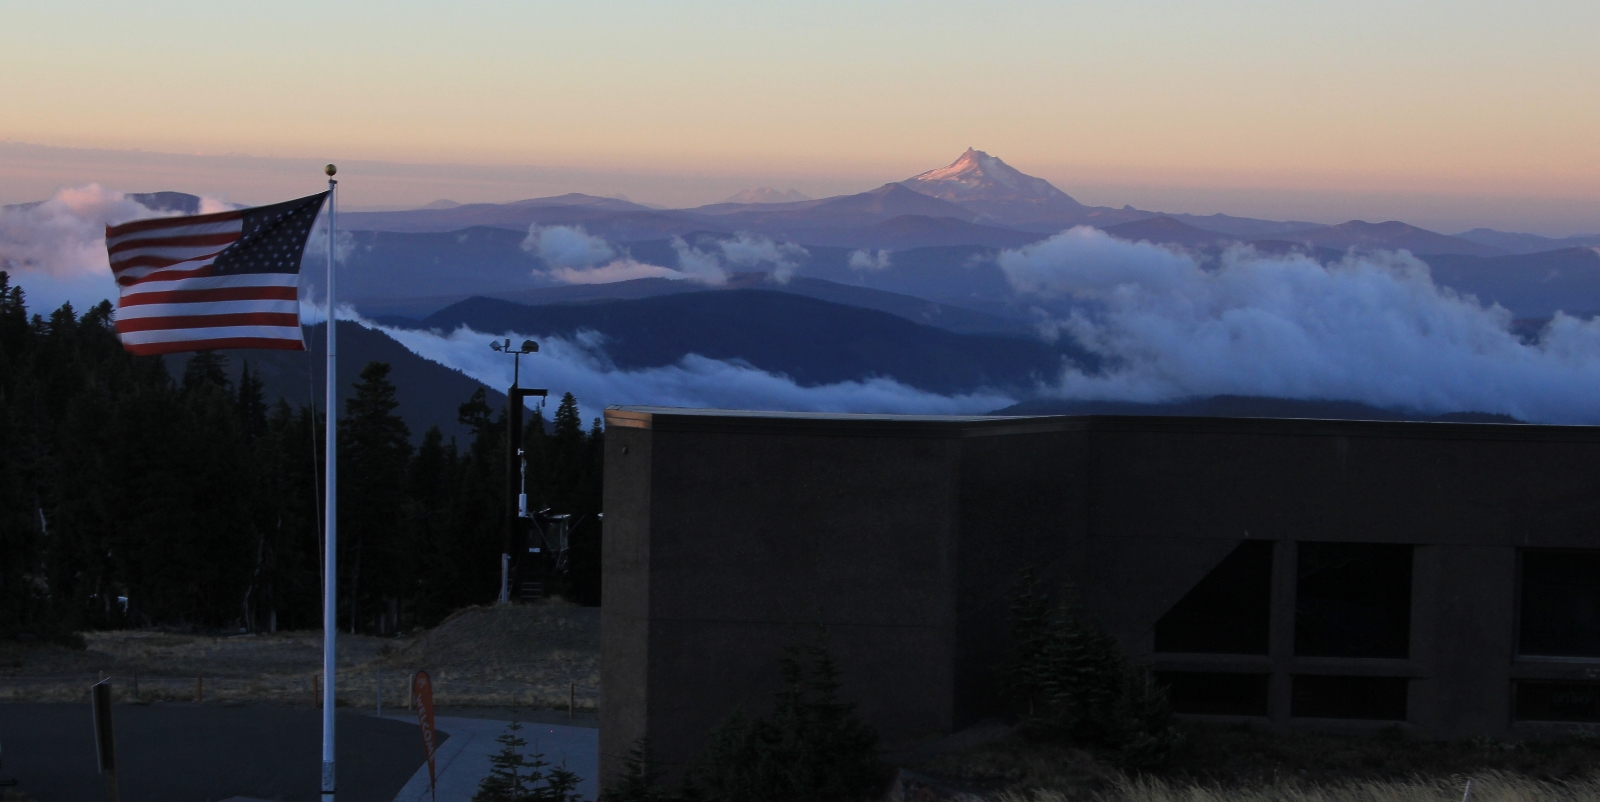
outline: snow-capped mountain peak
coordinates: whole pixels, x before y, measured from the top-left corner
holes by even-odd
[[[927,171],[902,182],[908,187],[922,193],[959,203],[966,201],[1041,201],[1063,199],[1071,201],[1070,197],[1043,179],[1024,174],[998,158],[969,147],[957,160],[945,167]]]

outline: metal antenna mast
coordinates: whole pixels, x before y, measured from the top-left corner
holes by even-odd
[[[502,604],[509,603],[513,547],[519,543],[523,520],[528,517],[525,489],[522,484],[524,456],[522,446],[522,425],[523,399],[529,396],[546,397],[547,389],[520,389],[520,356],[538,352],[538,343],[526,339],[516,351],[511,348],[511,339],[501,340],[490,343],[492,350],[512,355],[514,363],[513,382],[508,391],[507,483],[506,488],[508,505],[501,563],[501,587],[498,601]]]

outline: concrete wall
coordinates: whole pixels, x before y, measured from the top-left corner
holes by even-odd
[[[1086,605],[1129,651],[1163,669],[1271,672],[1271,727],[1362,727],[1358,724],[1288,718],[1289,677],[1306,672],[1410,677],[1409,725],[1448,735],[1509,734],[1511,678],[1590,676],[1593,666],[1579,661],[1517,661],[1515,654],[1516,555],[1519,547],[1600,548],[1600,435],[1586,428],[1447,424],[1104,417],[1003,419],[760,414],[616,407],[607,411],[602,697],[602,774],[612,776],[633,740],[646,734],[669,766],[690,759],[710,729],[739,704],[760,713],[775,686],[778,654],[825,623],[844,674],[845,692],[891,744],[942,735],[1000,711],[992,673],[1006,646],[1006,595],[1025,566],[1052,584],[1074,583]],[[1405,659],[1295,657],[1292,653],[1297,543],[1315,541],[1414,544],[1411,647]],[[1275,541],[1271,648],[1268,655],[1153,655],[1153,624],[1245,538]]]

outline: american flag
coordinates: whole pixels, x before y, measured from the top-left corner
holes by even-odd
[[[115,325],[126,351],[141,355],[229,348],[304,350],[299,320],[297,283],[302,253],[327,192],[283,203],[211,214],[138,220],[105,229],[110,265],[120,289]]]

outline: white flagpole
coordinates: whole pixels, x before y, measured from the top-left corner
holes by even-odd
[[[335,165],[329,164],[325,167],[329,188],[327,227],[328,242],[327,259],[327,292],[326,353],[325,508],[324,631],[321,799],[325,802],[333,802],[335,795],[335,681],[336,674],[337,588],[337,482],[337,400],[335,282]]]

